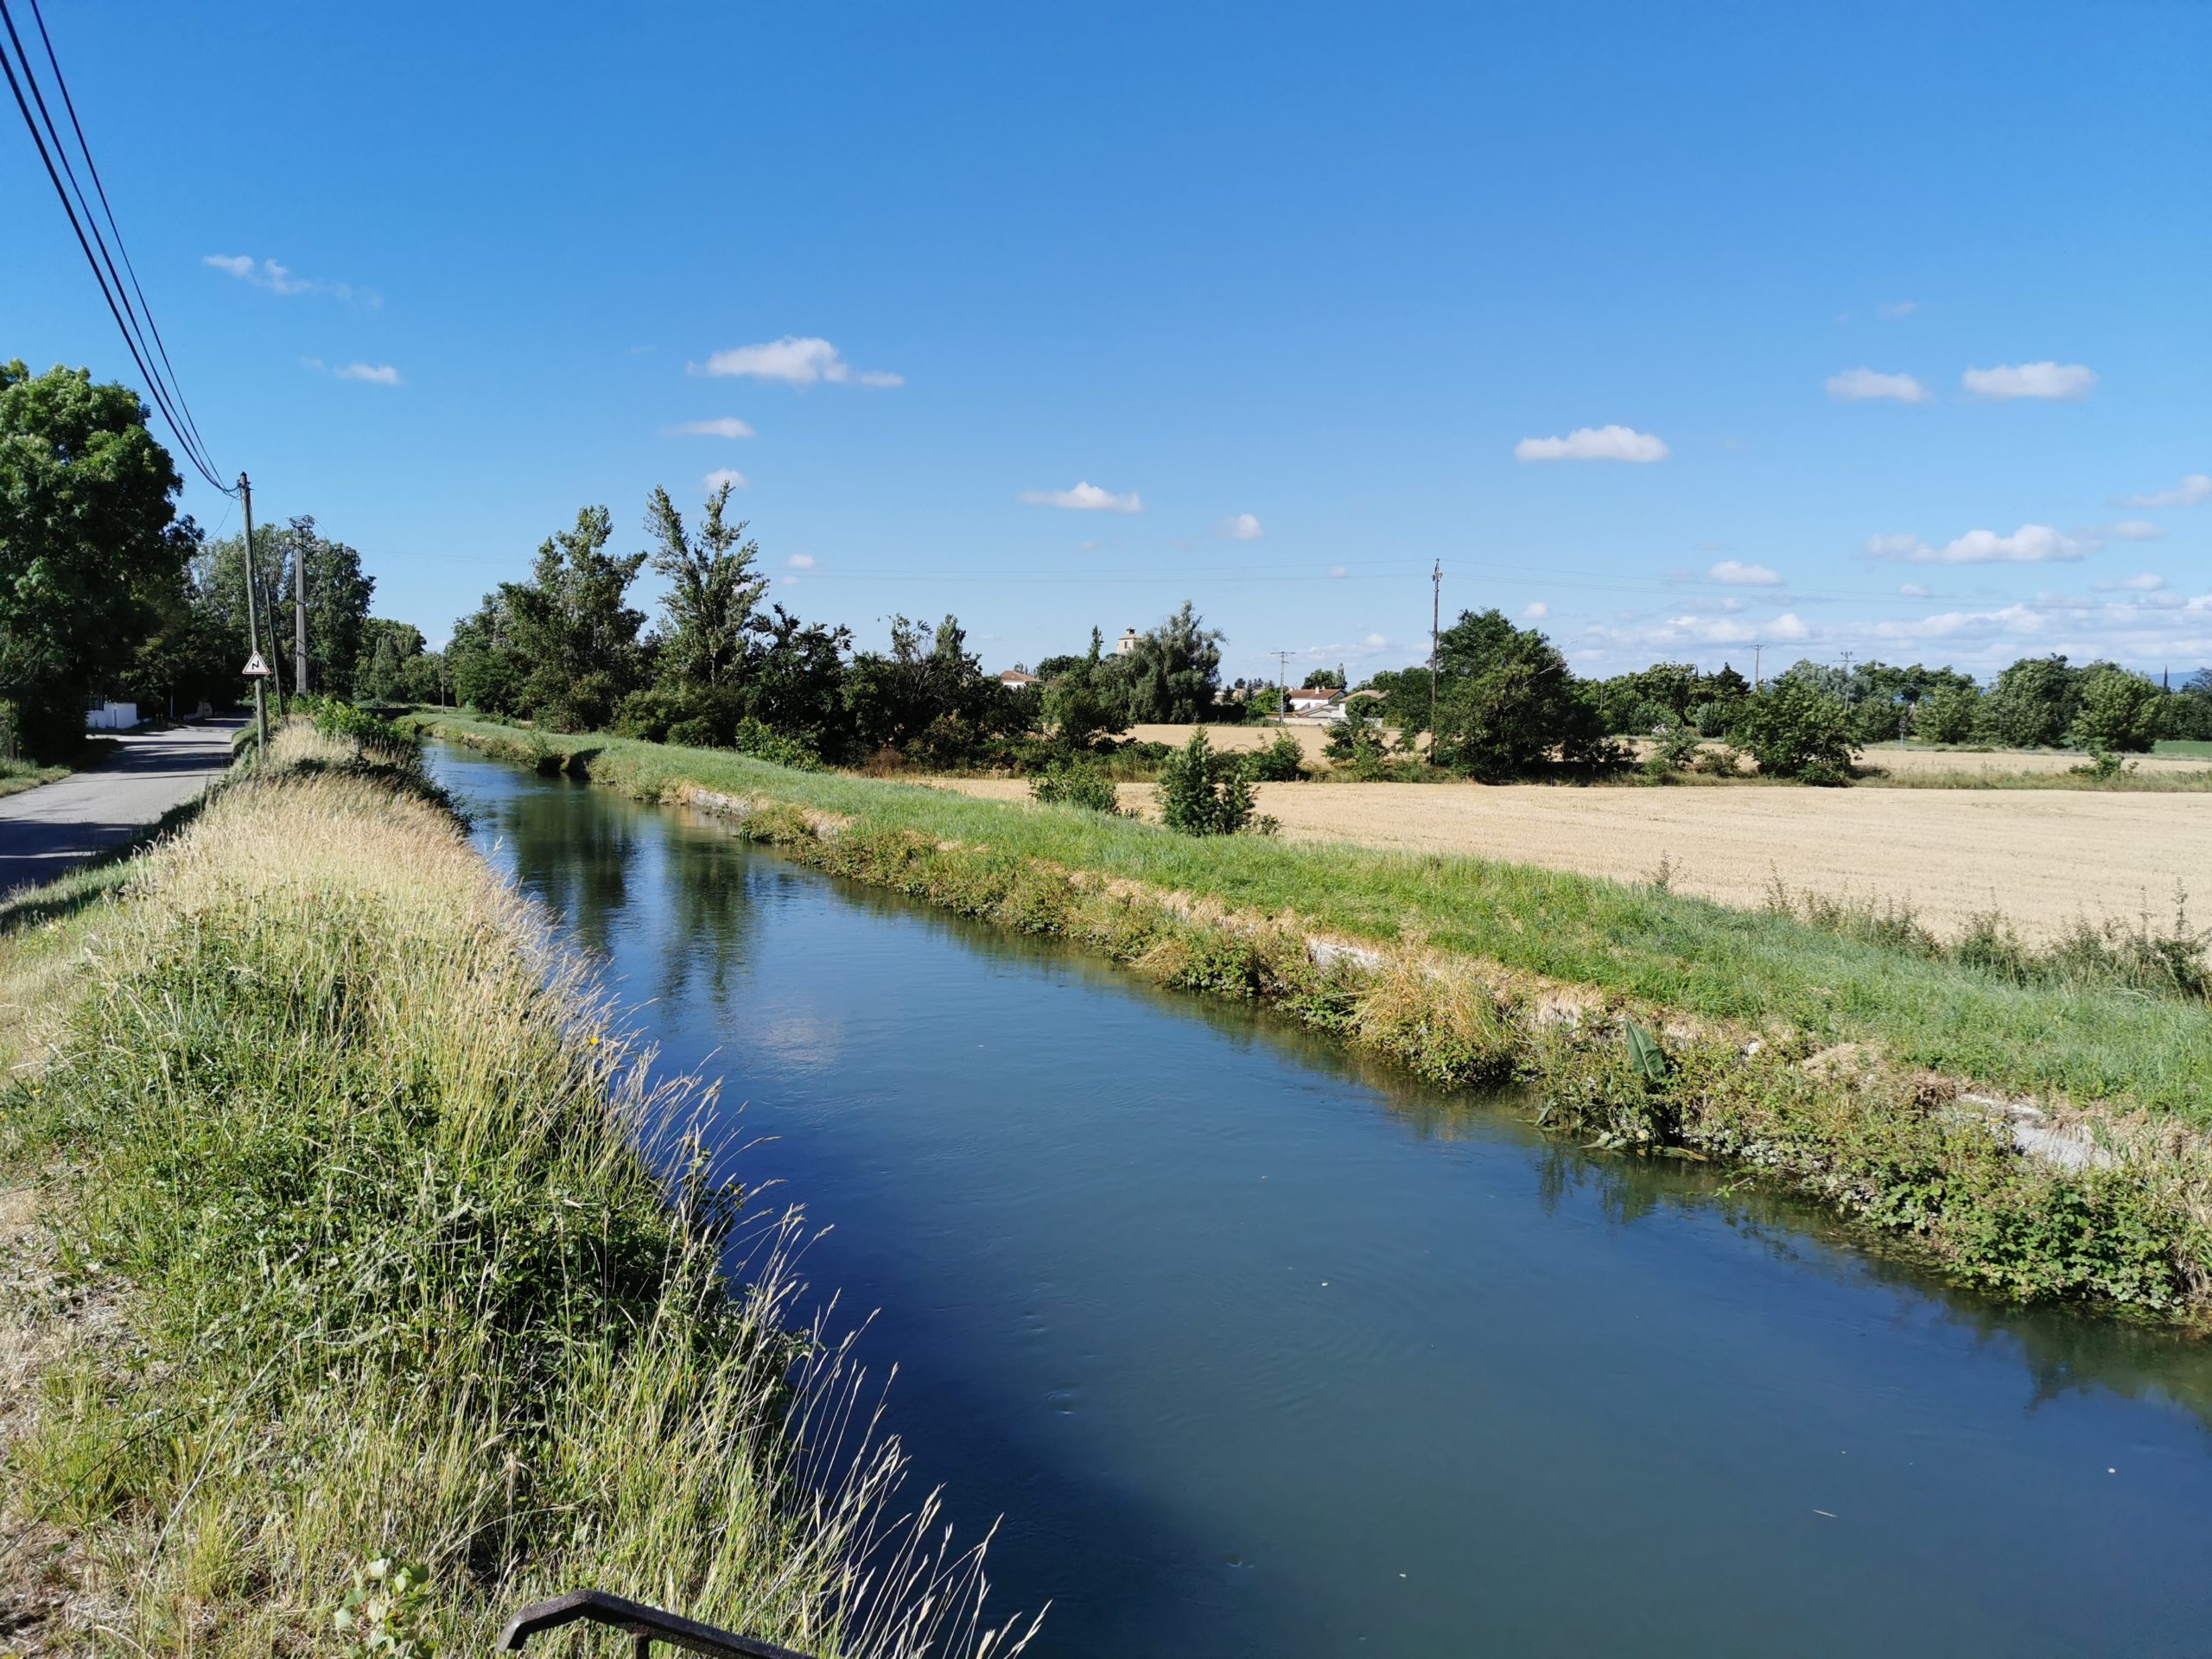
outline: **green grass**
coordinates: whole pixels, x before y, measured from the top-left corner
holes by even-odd
[[[760,794],[868,822],[1203,896],[1243,911],[1295,913],[1316,929],[1387,942],[1408,940],[1702,1016],[1800,1031],[1832,1041],[1872,1041],[1891,1059],[2012,1090],[2142,1104],[2212,1126],[2212,1008],[2095,983],[2014,984],[1999,975],[1846,937],[1789,917],[1731,909],[1683,895],[1512,864],[1251,838],[1189,839],[1144,824],[1072,810],[982,801],[945,791],[836,774],[797,772],[729,754],[589,735],[555,738],[448,713],[429,723],[558,766],[566,756],[598,781],[656,800],[685,782],[734,794]]]
[[[2157,755],[2212,760],[2212,741],[2164,740],[2154,744],[2152,753]]]
[[[926,1541],[885,1517],[901,1470],[896,1448],[806,1433],[840,1427],[855,1402],[847,1347],[789,1325],[796,1284],[778,1250],[791,1224],[745,1217],[681,1141],[690,1096],[652,1088],[578,967],[474,853],[443,803],[404,762],[296,727],[218,793],[174,841],[32,900],[47,910],[0,939],[0,1197],[35,1187],[40,1243],[1,1238],[0,1359],[27,1354],[39,1405],[29,1433],[0,1448],[0,1538],[40,1535],[29,1585],[0,1554],[0,1593],[28,1586],[35,1611],[59,1578],[76,1600],[47,1626],[10,1624],[2,1644],[231,1656],[378,1649],[334,1634],[330,1616],[367,1561],[390,1556],[423,1565],[429,1587],[385,1629],[391,1657],[480,1651],[520,1602],[597,1586],[816,1653],[988,1650],[972,1622],[974,1573],[942,1560],[923,1504]],[[731,1227],[753,1228],[747,1282],[727,1281],[718,1263]]]

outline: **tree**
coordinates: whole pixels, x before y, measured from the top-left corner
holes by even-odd
[[[645,552],[619,556],[604,551],[612,534],[611,518],[604,505],[580,509],[574,529],[557,533],[541,544],[530,582],[502,584],[508,638],[525,669],[519,699],[526,713],[560,729],[575,730],[605,726],[623,696],[644,681],[647,660],[638,642],[645,615],[624,602],[628,589],[648,556]]]
[[[982,674],[978,657],[966,650],[964,633],[954,615],[946,615],[931,635],[920,624],[899,615],[892,618],[890,653],[862,653],[855,659],[846,680],[846,700],[855,740],[865,751],[894,748],[929,765],[957,766],[969,761],[985,740],[1027,728],[1032,720],[1026,700],[1017,699],[995,678]]]
[[[1466,612],[1437,639],[1438,703],[1430,752],[1433,762],[1486,780],[1523,774],[1558,753],[1566,760],[1598,759],[1604,735],[1595,698],[1580,694],[1563,657],[1541,631],[1518,628],[1495,608],[1478,613]]]
[[[1255,821],[1255,799],[1243,757],[1212,751],[1203,726],[1193,732],[1182,749],[1171,754],[1160,766],[1154,793],[1166,828],[1191,836],[1228,835],[1252,827],[1270,828],[1273,820]]]
[[[82,740],[84,708],[92,694],[119,685],[147,632],[152,601],[178,592],[197,532],[174,511],[181,481],[168,453],[148,430],[146,410],[134,392],[121,385],[94,385],[87,370],[57,367],[36,377],[18,359],[0,365],[0,747],[16,744],[40,758],[59,758]]]
[[[1815,677],[1785,674],[1742,705],[1733,739],[1751,754],[1763,774],[1828,785],[1846,781],[1855,757],[1850,709],[1842,699],[1815,683]]]
[[[833,756],[844,747],[849,726],[844,697],[845,656],[851,645],[851,632],[844,627],[805,623],[778,604],[768,617],[754,621],[757,640],[747,687],[747,714],[774,730],[804,742],[817,754]]]
[[[1094,626],[1087,655],[1051,661],[1057,671],[1046,677],[1041,711],[1060,747],[1072,751],[1095,747],[1100,738],[1116,736],[1127,731],[1130,723],[1126,688],[1103,652],[1103,634]]]
[[[1187,600],[1179,609],[1140,638],[1129,656],[1127,679],[1129,716],[1134,721],[1187,723],[1203,719],[1213,709],[1217,695],[1222,632],[1207,629]]]
[[[652,555],[652,567],[669,580],[670,588],[662,602],[666,621],[657,638],[662,683],[683,692],[721,695],[734,706],[745,672],[759,605],[770,584],[755,572],[758,543],[745,539],[746,523],[728,524],[723,516],[733,486],[726,481],[709,498],[697,535],[690,535],[664,488],[655,487],[650,499],[646,525],[659,543]]]
[[[1982,719],[1980,695],[1970,685],[1946,685],[1932,690],[1920,701],[1916,712],[1916,734],[1929,741],[1948,744],[1966,743],[1976,734]]]
[[[2062,654],[2019,659],[2001,672],[1986,700],[1986,712],[1994,734],[2005,745],[2018,747],[2054,747],[2061,743],[2079,708],[2078,676]]]
[[[354,676],[351,694],[357,702],[429,701],[411,694],[419,688],[410,676],[410,668],[424,653],[425,642],[420,631],[410,624],[385,619],[370,618],[364,626],[362,662]]]
[[[307,597],[309,689],[343,698],[361,696],[356,677],[367,669],[373,644],[366,631],[376,582],[363,573],[360,555],[351,546],[321,537],[312,515],[293,516],[283,537],[283,555],[289,563],[289,583],[265,590],[296,600],[299,584],[304,576]],[[292,630],[287,607],[276,610],[277,643],[289,658]]]
[[[522,713],[529,668],[514,643],[511,613],[505,584],[500,590],[486,596],[476,612],[455,622],[446,651],[447,666],[454,699],[461,705],[489,715],[509,715]]]
[[[2077,714],[2068,733],[2068,741],[2075,747],[2094,752],[2148,753],[2157,737],[2161,693],[2151,680],[2107,663],[2099,663],[2084,671],[2080,683]]]

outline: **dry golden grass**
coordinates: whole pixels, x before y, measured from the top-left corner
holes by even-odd
[[[2212,804],[2195,794],[2113,794],[2067,791],[1573,788],[1543,785],[1306,784],[1260,785],[1259,803],[1291,839],[1487,858],[1629,881],[1649,880],[1664,859],[1674,888],[1743,908],[1760,906],[1777,875],[1793,890],[1909,900],[1937,933],[1962,930],[1973,917],[1996,908],[2031,938],[2051,938],[2084,914],[2093,920],[2171,911],[2177,882],[2195,886],[2206,909],[2212,906]],[[1001,801],[1027,798],[1021,780],[944,779],[940,786]],[[1122,785],[1123,806],[1152,815],[1151,785]]]

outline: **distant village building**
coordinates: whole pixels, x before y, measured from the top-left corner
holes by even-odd
[[[1341,705],[1345,695],[1342,689],[1327,687],[1302,687],[1287,692],[1288,711],[1294,715],[1329,718],[1341,718]]]
[[[1116,656],[1125,656],[1134,653],[1137,647],[1139,640],[1138,632],[1133,628],[1127,628],[1116,642],[1115,649]]]
[[[1017,667],[1002,672],[997,677],[1002,685],[1014,689],[1019,689],[1040,683],[1040,677],[1027,672]]]

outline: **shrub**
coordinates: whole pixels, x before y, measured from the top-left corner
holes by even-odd
[[[1644,760],[1643,771],[1651,778],[1666,778],[1691,767],[1700,753],[1701,739],[1696,728],[1683,724],[1670,724],[1657,730],[1656,745]]]
[[[778,765],[804,771],[821,771],[822,760],[803,740],[777,731],[757,719],[748,717],[738,722],[730,746],[741,753]]]
[[[1194,731],[1185,746],[1161,765],[1155,792],[1166,827],[1192,836],[1225,835],[1249,830],[1268,834],[1274,827],[1274,820],[1256,817],[1250,779],[1242,757],[1213,752],[1204,727]]]
[[[1300,781],[1306,776],[1303,748],[1296,738],[1287,731],[1280,734],[1270,743],[1251,753],[1247,758],[1249,774],[1257,781],[1277,782]]]
[[[1783,677],[1741,706],[1734,734],[1736,741],[1751,753],[1762,773],[1814,784],[1837,784],[1847,781],[1855,755],[1849,708],[1842,700],[1796,678]]]
[[[1052,768],[1033,777],[1031,783],[1032,798],[1041,804],[1067,805],[1121,817],[1116,785],[1100,768],[1071,764]]]

